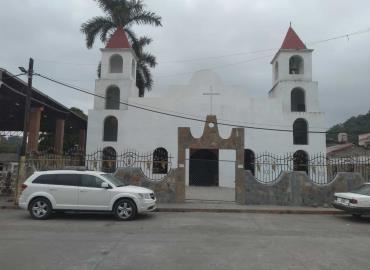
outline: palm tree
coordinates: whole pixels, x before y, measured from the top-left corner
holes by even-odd
[[[161,22],[162,18],[154,13],[155,12],[146,11],[142,0],[95,0],[107,16],[97,16],[89,20],[81,25],[81,30],[86,38],[86,47],[91,49],[98,35],[103,43],[106,43],[114,31],[118,27],[123,26],[131,42],[133,48],[138,58],[137,73],[137,87],[139,88],[140,96],[143,96],[145,89],[150,90],[153,82],[149,67],[155,67],[156,63],[155,57],[149,53],[143,51],[143,47],[149,44],[152,40],[146,37],[137,38],[131,27],[135,24],[148,24],[156,26],[162,26]],[[99,66],[98,68],[98,75],[99,73]]]
[[[152,74],[151,76],[150,68],[154,68],[157,64],[155,56],[149,53],[144,51],[144,47],[152,42],[152,39],[144,36],[138,39],[134,39],[132,45],[138,59],[137,63],[136,80],[136,84],[139,90],[139,96],[143,98],[146,88],[149,92],[152,88],[153,84]]]

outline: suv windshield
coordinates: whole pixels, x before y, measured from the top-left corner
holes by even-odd
[[[117,187],[125,186],[125,185],[121,180],[110,174],[102,174],[101,176],[104,178],[108,180]]]
[[[362,195],[370,195],[370,185],[364,185],[359,188],[353,191],[350,192],[353,193],[354,193]]]

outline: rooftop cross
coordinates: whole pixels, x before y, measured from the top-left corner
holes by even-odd
[[[220,93],[215,93],[213,92],[213,88],[211,85],[210,90],[210,92],[208,93],[203,93],[203,95],[208,96],[210,96],[210,115],[214,114],[213,113],[213,96],[220,95]]]

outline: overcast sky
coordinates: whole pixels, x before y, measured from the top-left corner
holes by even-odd
[[[256,1],[238,0],[145,0],[148,9],[162,16],[163,20],[163,27],[138,26],[134,28],[140,35],[145,34],[155,39],[149,49],[157,58],[159,64],[153,72],[155,83],[152,95],[159,93],[169,84],[187,84],[193,72],[200,69],[211,68],[220,75],[226,84],[242,86],[253,95],[266,96],[271,87],[271,70],[270,61],[275,51],[260,53],[247,53],[253,51],[280,47],[290,22],[303,41],[307,43],[370,28],[370,1],[366,0],[349,1],[345,0],[313,0],[307,1],[285,0],[260,0]],[[18,66],[27,66],[30,55],[35,59],[35,71],[93,91],[102,44],[98,41],[91,50],[86,49],[84,38],[79,29],[81,24],[94,16],[103,15],[93,0],[0,0],[0,67],[7,69],[13,73],[18,73]],[[366,113],[370,108],[370,32],[362,34],[324,43],[309,47],[315,50],[313,56],[313,72],[314,80],[318,81],[322,111],[326,112],[327,126],[341,122],[353,115]],[[73,106],[81,108],[86,112],[92,105],[92,98],[36,77],[34,83],[35,87],[69,107]],[[216,57],[230,54],[239,54],[231,57]],[[188,61],[208,57],[212,58],[193,61]],[[244,61],[245,63],[232,65]]]

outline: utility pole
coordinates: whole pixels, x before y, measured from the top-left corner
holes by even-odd
[[[28,75],[28,86],[26,92],[24,111],[24,115],[23,134],[21,149],[20,153],[19,164],[18,175],[16,183],[15,202],[18,205],[18,199],[20,194],[19,189],[20,191],[20,184],[24,184],[23,183],[26,177],[26,167],[25,169],[26,159],[27,143],[29,128],[30,122],[29,124],[31,105],[32,87],[33,73],[33,69],[34,61],[31,57],[29,60],[29,65],[28,70],[22,67],[19,68],[20,70]]]
[[[27,142],[29,127],[29,121],[31,102],[32,89],[33,71],[33,67],[34,61],[31,57],[29,60],[29,67],[27,72],[23,67],[19,69],[24,72],[26,71],[28,76],[28,85],[26,93],[25,105],[24,110],[24,118],[23,133],[23,137],[20,156],[25,156],[27,147]]]

